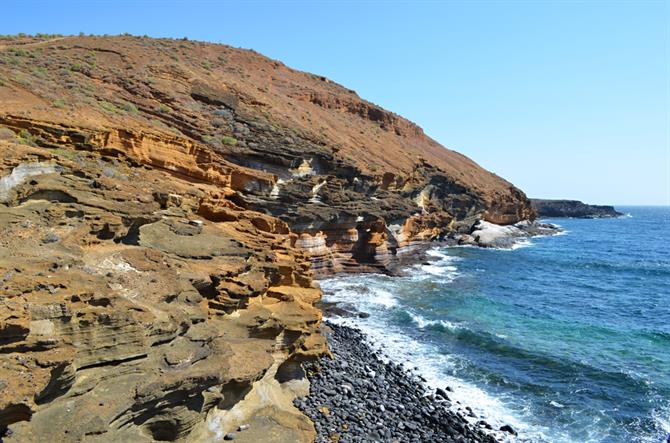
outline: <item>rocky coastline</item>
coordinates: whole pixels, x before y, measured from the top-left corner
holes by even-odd
[[[467,245],[491,248],[497,248],[506,249],[513,248],[518,244],[526,239],[536,236],[540,236],[555,235],[561,231],[560,227],[549,223],[543,223],[525,220],[512,225],[503,226],[491,223],[483,220],[479,220],[472,227],[469,234],[459,234],[454,237],[458,245]]]
[[[403,366],[384,361],[383,357],[366,343],[365,335],[357,329],[325,321],[323,328],[332,355],[303,364],[310,382],[310,395],[296,399],[295,404],[314,422],[317,433],[316,443],[343,442],[445,442],[494,443],[498,441],[493,434],[516,433],[511,427],[505,426],[500,430],[495,430],[483,420],[474,420],[452,410],[452,402],[449,398],[449,387],[435,390],[426,386],[424,380]]]
[[[574,200],[559,200],[537,199],[530,199],[532,207],[537,213],[538,217],[557,218],[569,217],[572,218],[610,218],[623,216],[624,214],[616,210],[613,206],[605,205],[593,205]]]
[[[359,97],[356,93],[321,76],[298,71],[251,51],[201,42],[126,36],[110,37],[0,36],[0,307],[0,436],[8,442],[219,441],[242,427],[237,440],[289,442],[312,442],[317,434],[312,422],[292,402],[305,391],[305,380],[293,378],[300,362],[329,354],[321,326],[319,276],[350,272],[401,272],[433,243],[502,247],[529,235],[535,214],[526,195],[510,183],[428,137],[416,124]]]

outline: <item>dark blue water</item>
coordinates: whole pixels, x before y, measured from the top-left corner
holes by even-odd
[[[511,250],[492,250],[476,248],[448,248],[432,251],[433,263],[412,268],[410,277],[396,278],[374,275],[333,278],[322,283],[326,299],[351,303],[372,316],[352,321],[385,348],[390,357],[419,368],[432,385],[455,387],[454,397],[494,424],[510,423],[520,431],[517,441],[540,442],[663,442],[670,428],[670,208],[634,207],[620,208],[632,217],[597,220],[560,219],[548,221],[558,223],[567,231],[564,235],[531,239],[531,244]]]

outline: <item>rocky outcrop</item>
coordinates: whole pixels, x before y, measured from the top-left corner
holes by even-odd
[[[471,225],[479,218],[498,224],[512,224],[535,216],[523,192],[459,154],[444,148],[425,135],[417,125],[358,97],[356,93],[319,76],[299,72],[251,51],[197,42],[129,37],[71,37],[54,41],[26,38],[0,41],[0,122],[36,145],[57,149],[61,143],[71,143],[79,149],[95,149],[104,154],[133,158],[135,163],[172,170],[190,178],[231,187],[238,193],[232,200],[240,207],[270,214],[284,221],[292,231],[322,239],[298,243],[314,250],[313,241],[323,241],[327,249],[313,256],[316,272],[343,271],[361,266],[379,268],[401,248],[415,241],[447,237],[462,222]]]
[[[561,231],[558,226],[546,223],[523,221],[513,225],[503,226],[484,221],[480,219],[472,228],[469,234],[458,234],[454,237],[460,245],[466,245],[477,246],[487,248],[498,248],[507,249],[516,247],[527,243],[527,239],[536,236],[547,236],[556,234]]]
[[[296,71],[251,51],[190,41],[131,37],[76,37],[56,38],[0,38],[0,288],[0,430],[8,441],[217,441],[243,423],[252,429],[237,436],[239,441],[258,441],[258,435],[279,442],[313,441],[313,424],[293,406],[293,398],[306,389],[299,362],[328,352],[318,329],[322,314],[314,306],[321,295],[312,277],[341,271],[385,271],[405,253],[425,242],[471,234],[479,221],[508,225],[535,217],[527,197],[513,185],[433,141],[415,124],[362,99],[352,91],[318,76]]]
[[[624,214],[615,210],[613,206],[597,205],[592,205],[586,204],[580,201],[572,200],[558,200],[536,199],[531,199],[532,206],[540,217],[556,218],[557,217],[588,218],[607,218],[624,216]]]
[[[229,191],[216,182],[199,183],[181,178],[183,171],[166,172],[161,168],[139,168],[95,153],[65,149],[57,151],[2,142],[3,160],[0,169],[5,179],[0,214],[0,271],[2,290],[0,301],[0,425],[11,429],[7,442],[72,441],[140,441],[173,440],[206,441],[246,423],[277,421],[273,433],[290,435],[285,441],[312,441],[313,427],[290,403],[301,387],[278,376],[287,363],[325,352],[325,345],[317,330],[322,314],[313,306],[321,294],[311,283],[308,258],[294,247],[297,236],[288,233],[286,225],[268,216],[227,204],[230,220],[220,220],[217,201]],[[269,388],[280,401],[260,401]]]

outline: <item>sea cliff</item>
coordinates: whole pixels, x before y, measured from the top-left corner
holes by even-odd
[[[309,391],[300,363],[329,353],[320,329],[322,313],[314,306],[321,294],[314,277],[340,272],[387,271],[403,253],[429,241],[470,237],[485,224],[512,225],[536,217],[527,196],[510,183],[427,137],[417,125],[358,97],[356,93],[321,76],[297,71],[252,51],[192,41],[133,37],[27,37],[0,38],[0,282],[0,432],[8,442],[216,441],[242,426],[249,426],[274,441],[309,442],[317,438],[314,424],[292,402]]]

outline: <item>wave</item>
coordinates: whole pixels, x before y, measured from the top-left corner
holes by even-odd
[[[508,249],[514,250],[526,247],[533,246],[533,244],[530,240],[526,239],[521,239],[523,240],[519,240],[515,243]]]
[[[665,438],[666,436],[670,436],[670,402],[665,408],[661,408],[657,409],[652,412],[652,419],[656,428],[658,429],[661,438]]]
[[[434,277],[440,277],[440,283],[447,283],[453,280],[460,275],[457,267],[453,264],[461,259],[459,257],[451,256],[446,254],[441,248],[434,248],[426,251],[427,257],[435,259],[426,264],[414,265],[410,267],[410,271],[420,271],[418,272],[411,272],[411,280],[423,280]]]
[[[377,319],[355,319],[335,318],[330,320],[358,328],[368,337],[370,346],[380,351],[383,359],[398,364],[402,364],[407,368],[414,367],[414,373],[424,378],[428,386],[434,389],[450,387],[452,392],[449,394],[452,401],[452,410],[459,412],[467,419],[474,423],[483,418],[495,429],[507,424],[527,436],[532,436],[531,441],[535,443],[547,443],[552,440],[547,437],[549,430],[539,426],[533,426],[512,412],[505,404],[505,400],[494,396],[476,386],[450,374],[455,369],[457,362],[453,356],[442,353],[432,345],[416,341],[394,326]],[[511,439],[506,435],[496,435],[501,442],[522,441]],[[464,409],[466,406],[472,409],[476,417],[470,417]]]
[[[670,269],[667,263],[663,262],[655,264],[648,260],[642,263],[639,263],[633,266],[621,263],[614,263],[603,261],[594,261],[579,263],[579,266],[583,268],[616,272],[629,272],[633,274],[641,274],[651,276],[670,276]]]
[[[343,285],[331,284],[328,289],[334,292],[326,297],[329,302],[344,302],[355,305],[359,309],[363,309],[367,306],[372,305],[381,306],[387,309],[392,308],[398,304],[398,300],[390,291],[372,286],[360,285],[353,285],[347,284]]]
[[[426,251],[426,255],[437,257],[443,260],[454,260],[459,258],[457,257],[450,256],[442,252],[440,248],[433,248]]]
[[[531,378],[546,377],[557,383],[570,383],[576,379],[588,379],[591,386],[606,386],[610,389],[614,386],[618,388],[622,401],[626,399],[626,392],[638,392],[649,388],[649,380],[645,375],[625,370],[612,370],[599,367],[587,361],[578,361],[559,355],[551,355],[541,351],[527,348],[511,343],[505,338],[483,331],[477,331],[461,325],[447,322],[447,324],[436,323],[442,328],[433,329],[454,339],[458,344],[467,346],[472,350],[487,356],[494,356],[501,362],[507,360],[514,360],[513,366],[519,370],[526,371],[531,374]],[[493,377],[503,385],[509,384],[496,374],[487,374],[487,378]],[[423,326],[430,329],[431,325],[426,321]],[[479,369],[486,372],[485,368]]]
[[[557,231],[550,234],[540,234],[532,235],[531,238],[538,238],[551,237],[562,236],[567,235],[571,231],[563,229],[561,229]]]
[[[457,269],[454,267],[444,267],[437,265],[421,265],[420,268],[424,273],[426,273],[437,276],[441,276],[445,275],[449,272],[453,272]]]
[[[414,323],[416,323],[419,328],[422,329],[428,328],[438,330],[438,331],[447,329],[451,330],[455,330],[466,327],[460,324],[456,324],[446,320],[429,320],[417,314],[407,311],[406,312]]]

